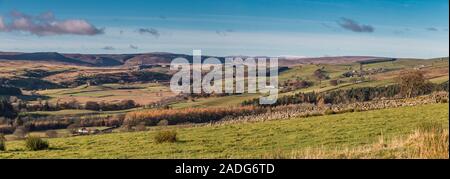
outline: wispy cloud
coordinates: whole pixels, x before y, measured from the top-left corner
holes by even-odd
[[[230,35],[229,34],[234,32],[234,30],[230,29],[228,29],[224,31],[218,30],[217,29],[216,34],[223,37]]]
[[[360,24],[354,20],[348,18],[342,17],[337,23],[344,29],[359,33],[371,33],[375,31],[375,29],[373,26],[369,25]]]
[[[0,32],[10,32],[17,31],[28,32],[35,35],[42,36],[63,35],[67,34],[78,35],[96,35],[101,34],[105,31],[96,27],[88,22],[84,20],[78,19],[74,19],[58,20],[52,12],[46,12],[36,16],[25,14],[18,11],[12,11],[10,14],[9,24],[4,18],[0,18]]]
[[[396,35],[401,35],[405,33],[404,31],[400,30],[395,30],[392,32]]]
[[[393,31],[394,34],[397,35],[401,35],[405,34],[411,30],[408,28],[404,28],[402,29],[398,29]]]
[[[149,34],[155,37],[159,37],[160,36],[160,32],[157,30],[153,28],[141,28],[137,30],[141,35],[145,34]]]
[[[139,49],[138,46],[132,45],[128,46],[132,49],[136,49],[135,50]]]
[[[337,32],[339,30],[338,27],[336,27],[328,23],[327,23],[323,22],[325,23],[320,23],[322,26],[335,32]]]
[[[434,27],[429,27],[425,29],[428,31],[438,31],[438,29]]]
[[[106,46],[101,49],[105,50],[115,50],[115,48],[111,46]]]

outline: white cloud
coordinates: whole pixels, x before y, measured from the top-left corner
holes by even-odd
[[[11,16],[10,23],[6,23],[2,18],[0,27],[0,30],[5,31],[17,31],[28,32],[35,35],[42,36],[61,35],[65,34],[80,35],[95,35],[103,33],[103,29],[98,28],[86,21],[77,19],[57,20],[51,12],[42,13],[41,15],[35,16],[28,15],[17,11],[12,11]]]

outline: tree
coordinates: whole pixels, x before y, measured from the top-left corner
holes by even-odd
[[[87,103],[86,101],[85,108],[85,109],[90,110],[98,111],[100,108],[100,106],[97,102],[89,101]]]
[[[17,127],[13,134],[14,135],[20,139],[26,138],[24,137],[27,135],[28,131],[25,127],[21,126],[19,127]]]
[[[321,87],[322,80],[326,79],[329,77],[325,74],[327,73],[322,69],[319,69],[313,72],[315,73],[313,74],[316,79],[319,80],[319,87]]]
[[[76,124],[72,124],[68,126],[67,129],[71,134],[74,134],[80,126]]]
[[[67,103],[66,109],[79,109],[80,107],[80,106],[77,100],[75,99],[73,99]]]
[[[0,133],[0,141],[6,141],[5,135],[2,133]]]
[[[398,76],[396,80],[400,87],[400,93],[403,97],[407,97],[408,98],[416,96],[427,93],[428,91],[432,90],[432,84],[427,80],[422,72],[418,70],[409,70],[411,71],[406,71],[402,73]]]
[[[46,130],[46,136],[49,138],[57,138],[58,137],[58,133],[56,131],[52,130],[48,130],[47,132]]]
[[[45,111],[50,111],[50,109],[51,109],[48,101],[46,100],[43,105],[42,110]]]
[[[6,139],[4,136],[4,134],[0,133],[0,151],[5,151],[6,149],[5,143]]]
[[[120,103],[120,108],[123,109],[130,109],[135,107],[136,105],[135,101],[131,100],[122,100]]]
[[[145,123],[146,122],[142,122],[138,124],[135,128],[136,131],[146,131],[147,129]]]
[[[330,85],[335,86],[337,86],[339,83],[339,81],[337,80],[330,80]]]
[[[14,108],[11,103],[7,100],[3,98],[0,98],[0,116],[2,116],[8,118],[15,118],[17,115],[16,110],[15,112]]]
[[[13,123],[13,126],[18,127],[24,125],[24,121],[19,117],[15,119]]]

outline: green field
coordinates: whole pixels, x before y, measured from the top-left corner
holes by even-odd
[[[33,152],[25,150],[23,141],[7,141],[7,152],[0,152],[0,158],[264,158],[264,156],[287,155],[293,152],[315,148],[329,150],[358,147],[373,144],[382,138],[388,140],[393,138],[404,137],[408,135],[425,123],[433,123],[444,126],[448,130],[449,120],[449,109],[448,104],[434,104],[428,105],[363,112],[348,113],[344,114],[285,120],[254,123],[247,123],[185,128],[176,128],[179,135],[179,141],[175,143],[156,144],[153,140],[156,129],[148,132],[116,133],[103,135],[65,138],[49,139],[51,150]],[[381,158],[390,156],[377,156]]]
[[[54,89],[38,91],[39,94],[46,96],[50,98],[50,102],[63,101],[77,100],[79,102],[84,103],[88,101],[104,102],[108,102],[112,103],[117,102],[128,99],[133,100],[138,104],[145,105],[159,100],[165,97],[175,96],[170,91],[169,87],[161,84],[155,83],[143,83],[141,84],[138,83],[134,84],[105,84],[101,85],[93,86],[82,85],[74,88]]]

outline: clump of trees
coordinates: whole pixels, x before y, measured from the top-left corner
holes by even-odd
[[[318,70],[314,71],[313,75],[319,82],[319,87],[321,87],[323,79],[324,80],[329,79],[329,77],[326,72],[323,68],[319,69],[316,69]]]
[[[399,86],[400,90],[400,94],[404,97],[408,98],[416,96],[430,93],[435,88],[434,84],[433,84],[427,80],[422,72],[418,70],[408,70],[410,71],[406,71],[402,72],[402,74],[398,76],[396,80]]]
[[[448,93],[449,89],[449,81],[445,82],[439,85],[438,84],[434,90],[437,91],[447,91]]]
[[[286,92],[293,91],[299,89],[307,88],[313,85],[313,83],[309,81],[298,79],[294,80],[288,80],[283,82],[281,86],[282,86],[281,92]]]
[[[84,108],[88,110],[101,111],[113,111],[130,109],[135,108],[140,106],[134,102],[136,101],[130,100],[122,100],[121,102],[117,103],[107,103],[103,102],[97,103],[99,102],[90,101],[86,102],[85,106]]]

